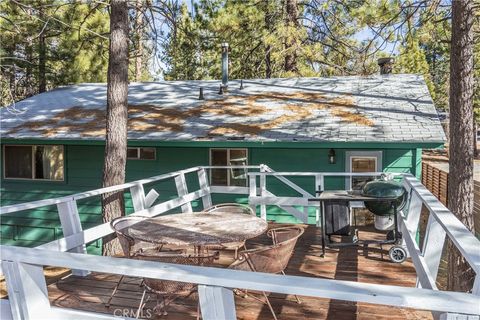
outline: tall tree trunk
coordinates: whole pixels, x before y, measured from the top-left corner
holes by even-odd
[[[270,79],[272,75],[271,58],[271,47],[269,44],[265,49],[265,64],[266,62],[265,77],[266,79]]]
[[[289,32],[286,40],[285,47],[287,53],[285,57],[284,70],[287,72],[298,72],[297,63],[296,40],[297,35],[293,32]],[[286,0],[286,25],[291,28],[298,30],[299,26],[298,19],[298,5],[297,0]]]
[[[106,140],[104,165],[103,172],[103,186],[106,187],[124,183],[125,179],[126,155],[127,144],[128,92],[128,13],[127,0],[111,0],[110,35],[109,57],[107,83]],[[112,193],[102,195],[102,213],[104,222],[108,222],[117,217],[124,215],[124,200],[123,191]],[[104,239],[103,250],[103,255],[111,255],[120,251],[120,247],[118,241],[105,241],[109,239]]]
[[[9,70],[3,74],[2,77],[8,75],[9,81],[9,88],[11,96],[13,101],[9,101],[9,103],[17,101],[17,93],[16,72],[17,74],[16,67],[16,61],[12,59],[11,63],[11,67],[5,70]],[[16,45],[17,44],[13,43],[12,44],[7,50],[8,50],[7,56],[15,57],[16,55]]]
[[[17,93],[16,74],[16,66],[15,61],[9,69],[11,71],[8,73],[9,79],[9,88],[11,97],[13,101],[9,101],[9,103],[16,102],[17,100]]]
[[[135,81],[137,82],[141,81],[142,73],[143,44],[142,40],[143,32],[143,23],[142,4],[143,0],[136,0],[136,15],[135,19],[136,31],[136,46],[137,50],[135,58]]]
[[[38,69],[39,93],[46,92],[46,28],[42,23],[39,37],[38,52],[39,59],[38,62]],[[40,20],[45,21],[44,11],[42,7],[40,7],[39,12]]]
[[[472,232],[474,227],[473,214],[473,103],[474,86],[473,69],[473,2],[469,0],[457,0],[452,2],[452,32],[450,62],[450,96],[449,100],[450,110],[450,156],[449,165],[450,169],[448,191],[448,207]],[[466,292],[472,288],[474,274],[472,270],[453,245],[449,241],[448,254],[448,289]]]
[[[272,75],[271,56],[271,47],[270,45],[266,45],[265,50],[265,78],[269,79]],[[265,9],[265,28],[270,32],[272,32],[272,13],[270,10],[270,5],[269,0],[266,0],[265,3],[266,4]]]
[[[25,53],[27,62],[26,64],[25,83],[26,91],[25,93],[27,97],[29,97],[35,94],[34,78],[33,61],[33,49],[31,45],[27,44],[25,48]]]

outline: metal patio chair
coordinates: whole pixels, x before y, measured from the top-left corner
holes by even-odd
[[[291,257],[293,254],[295,246],[299,237],[304,233],[304,229],[296,226],[290,227],[282,227],[269,230],[267,233],[272,239],[273,244],[266,247],[256,249],[246,250],[239,253],[239,258],[229,266],[230,269],[248,271],[281,274],[285,275],[284,269],[285,270]],[[277,319],[276,315],[273,309],[269,299],[265,292],[261,292],[266,300],[262,302],[267,304],[274,318]],[[296,296],[297,302],[301,302]]]
[[[166,307],[180,297],[188,298],[191,294],[195,292],[197,288],[197,284],[175,281],[144,278],[143,281],[144,289],[136,316],[138,318],[145,306],[149,298],[148,293],[156,294],[156,305],[153,310],[157,315],[167,315]],[[164,252],[160,252],[153,250],[144,250],[135,254],[134,259],[162,262],[168,263],[189,265],[212,266],[214,261],[219,257],[218,252],[211,252],[206,254],[192,255],[188,255],[184,253]],[[197,304],[197,319],[200,318],[199,307]]]
[[[244,214],[248,214],[255,215],[255,213],[252,208],[246,205],[237,203],[224,203],[222,204],[217,204],[203,210],[205,211],[202,212],[226,212]]]
[[[242,214],[246,214],[255,215],[255,213],[252,208],[246,205],[235,203],[225,203],[221,204],[217,204],[205,209],[203,212],[207,213],[218,212],[225,212]],[[208,249],[219,250],[227,250],[234,251],[234,258],[237,259],[238,257],[238,251],[242,248],[246,251],[245,241],[241,241],[239,242],[231,242],[216,246],[208,246]]]
[[[158,251],[162,250],[162,246],[154,245],[150,243],[142,241],[139,241],[128,235],[124,230],[129,227],[150,217],[138,216],[128,216],[124,217],[121,217],[114,219],[110,222],[110,227],[114,230],[119,242],[122,249],[123,256],[126,258],[131,258],[137,253],[146,250],[153,250]],[[105,306],[108,308],[110,305],[110,303],[116,293],[118,289],[125,277],[126,276],[122,275],[115,286]],[[180,252],[179,250],[174,252]]]

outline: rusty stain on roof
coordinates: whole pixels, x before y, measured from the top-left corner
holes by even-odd
[[[305,92],[290,93],[252,94],[246,98],[248,109],[239,108],[237,104],[235,109],[237,113],[232,115],[239,115],[238,112],[248,113],[249,110],[253,110],[254,114],[247,114],[246,116],[260,115],[256,112],[261,108],[265,109],[265,114],[268,110],[265,106],[255,104],[263,100],[266,102],[281,101],[288,104],[282,106],[283,115],[277,117],[271,120],[246,124],[242,123],[225,123],[210,130],[208,134],[211,136],[232,135],[240,135],[244,134],[253,135],[257,135],[263,131],[270,130],[280,127],[286,123],[311,119],[315,116],[314,111],[325,109],[329,110],[332,115],[339,117],[344,121],[358,124],[366,126],[373,126],[373,122],[362,114],[344,110],[346,108],[351,108],[355,106],[352,96],[347,96],[332,98],[328,98],[322,94]],[[229,108],[232,102],[227,99],[215,102],[215,106],[222,108],[222,103]],[[234,96],[233,99],[238,99],[238,96]]]
[[[372,126],[374,125],[373,121],[358,113],[354,113],[350,111],[346,110],[338,109],[333,109],[331,112],[332,114],[341,118],[346,122],[355,123],[366,126]]]
[[[150,104],[128,105],[128,130],[137,132],[160,131],[183,132],[186,119],[209,114],[245,118],[247,122],[236,122],[222,119],[223,123],[208,130],[207,136],[230,135],[242,134],[257,135],[263,131],[275,129],[289,122],[309,120],[315,117],[315,110],[327,110],[334,116],[339,117],[344,121],[365,126],[373,126],[373,122],[362,114],[351,112],[349,108],[355,107],[353,97],[346,95],[334,98],[315,92],[296,92],[290,93],[273,92],[243,95],[226,94],[220,99],[208,100],[195,107],[181,108],[163,107]],[[78,106],[57,113],[50,119],[35,121],[28,121],[11,129],[8,133],[13,134],[26,129],[48,137],[53,136],[59,132],[78,131],[83,137],[99,137],[105,135],[105,110],[85,108]],[[250,122],[247,117],[267,116],[270,111],[280,111],[281,115],[269,120]],[[268,106],[272,104],[277,104],[276,109]]]
[[[50,119],[43,120],[29,121],[15,127],[9,131],[10,135],[18,132],[25,128],[48,137],[54,136],[58,131],[68,131],[73,129],[77,130],[81,126],[82,134],[86,136],[96,136],[105,134],[105,111],[98,109],[88,109],[77,106],[61,111],[57,113]],[[82,124],[77,122],[82,121]]]

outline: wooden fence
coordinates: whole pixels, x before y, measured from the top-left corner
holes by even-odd
[[[448,174],[446,171],[442,170],[427,162],[422,162],[422,184],[429,190],[446,206],[448,206]],[[480,181],[474,181],[474,224],[477,237],[480,236]]]
[[[447,207],[448,189],[448,173],[426,162],[422,162],[422,184],[429,190]]]

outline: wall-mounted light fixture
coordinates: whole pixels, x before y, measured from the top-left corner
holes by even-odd
[[[329,150],[328,155],[328,160],[330,164],[335,164],[336,162],[336,156],[335,151],[333,148]]]

